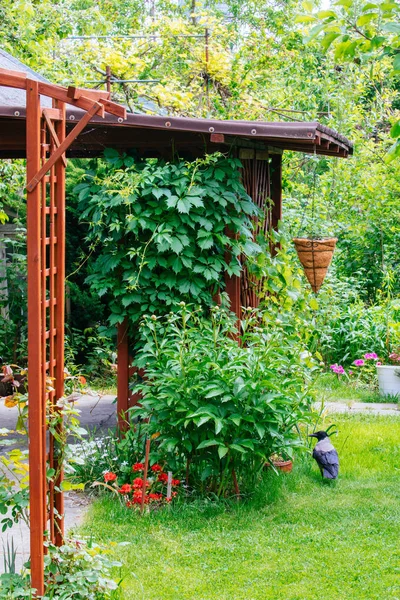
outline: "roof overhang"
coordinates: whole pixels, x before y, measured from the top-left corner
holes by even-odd
[[[177,117],[169,117],[139,114],[128,114],[126,121],[109,114],[104,118],[94,117],[89,124],[77,138],[67,153],[69,157],[84,157],[101,155],[106,147],[113,147],[125,151],[134,150],[143,156],[161,156],[168,158],[177,153],[190,158],[194,158],[219,149],[225,151],[233,146],[268,149],[279,151],[288,150],[329,156],[346,157],[353,153],[353,144],[335,131],[315,122],[278,122],[226,121]],[[0,158],[25,158],[25,107],[0,107]],[[78,109],[72,109],[67,112],[67,122],[72,128],[84,113]]]

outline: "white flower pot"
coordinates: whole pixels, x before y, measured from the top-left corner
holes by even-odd
[[[380,393],[385,396],[388,395],[400,395],[400,366],[386,365],[377,366],[377,373],[378,377],[379,389]]]

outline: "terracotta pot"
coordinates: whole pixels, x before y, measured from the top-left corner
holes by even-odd
[[[336,246],[337,238],[318,239],[300,238],[294,238],[293,241],[300,261],[303,267],[306,276],[314,292],[318,292],[324,280]]]
[[[289,473],[292,471],[293,467],[293,461],[291,460],[283,461],[285,460],[272,460],[273,465],[276,469],[281,471],[282,472]],[[265,467],[271,467],[270,463],[266,463]]]

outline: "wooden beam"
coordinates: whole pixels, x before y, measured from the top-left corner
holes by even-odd
[[[56,132],[46,109],[43,110],[43,115],[47,124],[49,130],[55,144],[56,148],[60,148],[60,142]],[[67,166],[67,162],[65,154],[65,153],[61,155],[61,159],[65,167]]]
[[[17,88],[22,89],[26,89],[27,85],[27,78],[26,74],[18,71],[12,71],[4,69],[0,69],[0,85],[3,86]]]
[[[76,100],[71,99],[67,94],[66,88],[57,85],[39,82],[39,89],[41,94],[52,98],[60,101],[61,102],[67,103],[87,111],[93,106],[93,99],[88,98],[83,96]],[[102,110],[100,116],[104,117],[105,111],[103,106],[101,106]]]
[[[46,113],[49,118],[54,121],[57,121],[62,120],[62,112],[60,109],[54,108],[45,108],[42,110],[42,114]]]
[[[36,186],[27,196],[27,237],[28,297],[28,368],[30,373],[34,374],[29,384],[29,450],[30,524],[31,582],[38,596],[44,595],[44,546],[46,486],[46,464],[43,449],[45,441],[45,417],[43,413],[45,405],[42,376],[43,365],[41,329],[42,325],[41,308],[41,279],[40,216],[41,188]],[[27,167],[27,180],[34,176],[40,165],[40,149],[41,117],[38,81],[30,80],[27,89],[27,141],[26,145]]]
[[[86,126],[92,117],[101,109],[101,105],[99,103],[95,102],[90,109],[82,118],[57,149],[29,182],[26,189],[30,192],[33,191],[38,184],[50,169],[62,156],[76,138]]]
[[[64,332],[65,326],[65,261],[66,229],[65,204],[65,165],[59,160],[55,165],[55,189],[56,211],[54,215],[57,239],[55,261],[57,270],[55,278],[55,294],[56,298],[55,315],[55,326],[57,331],[55,353],[56,362],[55,373],[55,398],[57,402],[64,394],[64,354],[65,336]],[[55,518],[55,542],[57,546],[63,545],[64,529],[64,494],[60,491],[55,491],[55,507],[58,514]],[[65,132],[66,108],[64,103],[55,102],[63,118],[56,123],[56,133],[61,145],[65,138]],[[60,489],[63,478],[62,468],[55,484],[55,489]],[[62,432],[63,423],[59,423],[60,433]],[[57,464],[58,469],[61,466]]]
[[[85,89],[72,86],[67,87],[67,94],[71,99],[77,100],[83,96],[89,98],[96,100],[104,99],[109,100],[111,96],[109,92],[102,90]]]

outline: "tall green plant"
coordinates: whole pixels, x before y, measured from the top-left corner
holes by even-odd
[[[296,336],[282,337],[282,331],[265,324],[262,313],[250,310],[242,323],[243,332],[237,340],[236,317],[220,307],[214,307],[209,318],[201,317],[199,311],[193,310],[182,302],[178,314],[172,312],[167,318],[148,317],[143,320],[141,346],[136,361],[137,367],[146,367],[146,380],[136,386],[143,395],[141,406],[131,410],[134,415],[150,419],[150,433],[157,434],[157,442],[161,450],[169,454],[168,464],[178,466],[185,460],[190,483],[221,496],[243,485],[247,488],[255,483],[258,474],[273,453],[278,452],[291,456],[293,447],[300,444],[297,426],[308,419],[311,400],[309,385],[315,365]]]

